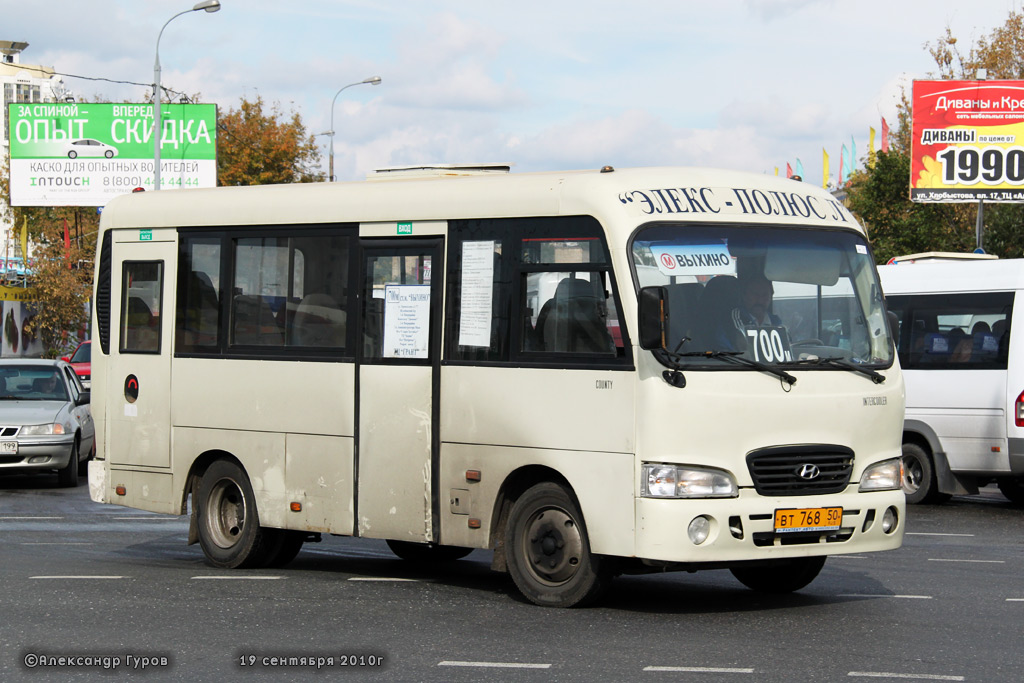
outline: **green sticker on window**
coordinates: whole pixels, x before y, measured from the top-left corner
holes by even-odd
[[[413,229],[412,222],[398,222],[397,225],[397,235],[409,235],[413,234]]]

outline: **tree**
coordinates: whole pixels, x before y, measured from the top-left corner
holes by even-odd
[[[975,247],[976,204],[950,204],[934,205],[911,202],[909,198],[910,152],[912,126],[910,101],[904,89],[897,107],[897,122],[890,136],[892,142],[889,154],[880,153],[874,167],[858,171],[851,180],[848,192],[850,207],[866,226],[878,261],[882,263],[895,255],[925,251],[969,251]],[[937,72],[929,75],[935,78],[968,80],[976,78],[979,69],[985,68],[989,79],[1024,79],[1024,12],[1011,11],[1004,25],[993,30],[990,36],[981,38],[964,53],[949,26],[937,41],[924,45],[937,65]],[[1003,257],[1024,257],[1024,206],[1013,204],[986,204],[984,243],[987,251]]]
[[[313,135],[308,135],[299,114],[293,111],[289,117],[284,114],[276,102],[265,114],[263,100],[259,95],[252,101],[242,98],[239,109],[231,109],[219,120],[217,142],[218,166],[218,184],[223,185],[248,185],[321,181],[325,177],[317,169],[320,159],[320,152]]]
[[[71,344],[67,334],[85,328],[89,319],[87,305],[91,297],[94,243],[90,240],[72,241],[65,247],[64,226],[62,222],[44,222],[42,232],[38,237],[34,256],[31,262],[32,284],[38,295],[35,311],[26,324],[27,331],[38,335],[43,343],[45,357],[56,357]]]
[[[974,247],[974,235],[962,230],[957,217],[957,207],[944,204],[927,204],[911,202],[908,197],[908,180],[910,173],[910,159],[908,154],[893,151],[877,153],[875,165],[868,171],[856,173],[851,179],[848,190],[849,208],[865,222],[877,262],[884,263],[894,256],[934,250],[963,251]]]
[[[31,273],[28,283],[36,292],[35,311],[26,324],[26,331],[40,336],[46,357],[56,357],[75,341],[67,335],[75,334],[88,324],[87,305],[90,299],[95,246],[99,217],[93,207],[10,207],[10,173],[5,163],[0,176],[0,208],[12,226],[10,244],[18,244],[21,225],[27,225],[31,246],[27,266]],[[65,225],[67,229],[69,246],[65,248]]]

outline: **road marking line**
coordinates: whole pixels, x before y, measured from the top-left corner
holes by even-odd
[[[54,516],[2,516],[0,520],[58,520],[65,519],[64,517]]]
[[[352,581],[379,582],[420,582],[420,579],[392,577],[351,577],[347,580]]]
[[[1007,598],[1006,601],[1009,602],[1024,602],[1024,598]]]
[[[829,558],[832,559],[868,559],[868,556],[860,555],[834,555]]]
[[[199,575],[191,577],[192,580],[278,580],[285,577],[280,576],[241,576],[219,575]]]
[[[954,559],[932,558],[928,558],[928,561],[960,563],[992,563],[1005,564],[1005,561],[999,560],[988,560],[966,559]]]
[[[22,545],[44,546],[55,545],[94,545],[94,542],[21,542]]]
[[[959,537],[974,537],[976,534],[954,533],[923,532],[905,532],[905,536],[936,536]]]
[[[891,678],[906,679],[931,680],[956,681],[963,681],[966,679],[962,676],[924,674],[915,674],[882,672],[849,672],[847,676],[854,677]]]
[[[73,579],[77,580],[82,579],[95,579],[112,580],[129,578],[125,576],[114,576],[92,575],[65,575],[61,576],[53,575],[42,575],[40,576],[31,576],[30,579]]]
[[[453,661],[440,661],[437,666],[471,667],[492,668],[510,668],[533,669],[547,669],[551,667],[551,664],[537,663],[516,663],[494,662]]]
[[[160,521],[182,521],[178,516],[168,517],[144,516],[118,516],[116,517],[110,517],[110,519],[117,520],[137,520]]]
[[[711,673],[739,673],[750,674],[754,673],[754,668],[735,668],[713,667],[692,667],[670,666],[646,666],[642,671],[663,672],[688,672]]]
[[[869,598],[884,598],[907,599],[933,599],[933,596],[915,595],[896,595],[874,594],[841,594],[837,597]]]

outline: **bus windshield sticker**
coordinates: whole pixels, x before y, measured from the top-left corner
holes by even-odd
[[[651,243],[650,248],[659,269],[662,273],[669,276],[690,275],[712,276],[717,275],[736,275],[735,259],[730,255],[727,244],[689,244]]]
[[[465,241],[462,246],[462,257],[459,346],[489,347],[491,343],[494,261],[494,241]]]
[[[430,311],[430,285],[386,285],[385,290],[384,358],[427,359],[428,355]]]

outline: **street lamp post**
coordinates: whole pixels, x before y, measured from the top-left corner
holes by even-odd
[[[190,10],[185,10],[173,16],[164,24],[159,33],[156,43],[156,51],[154,69],[154,84],[153,88],[154,102],[153,112],[154,116],[154,127],[153,131],[154,147],[154,190],[161,190],[161,174],[160,170],[161,160],[162,128],[161,97],[161,68],[159,58],[159,46],[163,31],[171,21],[182,15],[201,10],[211,13],[219,11],[221,7],[219,0],[203,0],[195,4]]]
[[[333,138],[335,133],[334,128],[334,109],[336,101],[341,92],[348,88],[358,85],[364,84],[379,85],[382,79],[378,76],[373,76],[358,82],[347,85],[339,89],[332,100],[330,120],[331,123],[330,130],[324,133],[330,137],[329,162],[329,182],[335,182],[334,167],[334,157]]]

